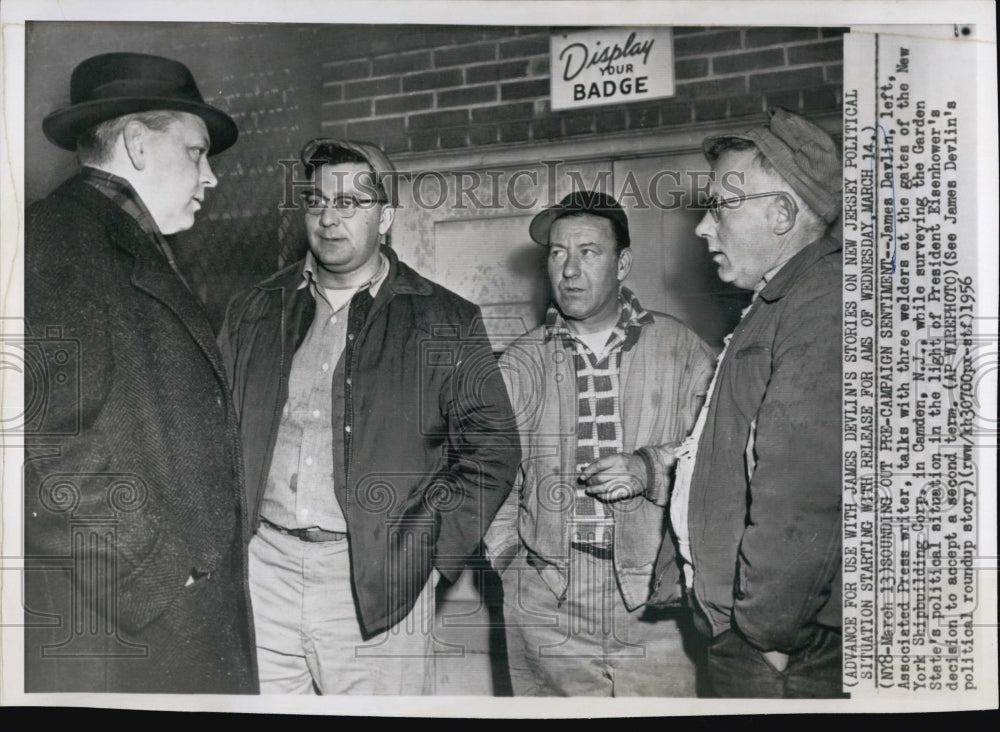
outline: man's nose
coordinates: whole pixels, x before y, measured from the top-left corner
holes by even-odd
[[[710,212],[706,211],[695,230],[695,234],[700,237],[705,238],[709,237],[715,231],[716,225],[714,218]]]
[[[579,261],[577,257],[571,255],[566,258],[563,269],[563,277],[567,279],[571,279],[579,275],[580,272]]]
[[[325,227],[330,227],[340,222],[341,218],[334,208],[333,206],[325,206],[321,212],[319,220],[320,224]]]
[[[202,157],[202,163],[201,178],[202,184],[206,187],[215,187],[218,181],[213,172],[207,157]]]

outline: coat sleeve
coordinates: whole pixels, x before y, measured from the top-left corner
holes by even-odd
[[[734,620],[749,642],[763,651],[792,652],[806,643],[816,628],[815,617],[828,600],[841,555],[841,436],[840,281],[832,275],[820,282],[809,281],[786,295],[772,348],[770,381],[751,432],[753,471],[750,481],[748,520],[739,547],[734,595]]]
[[[678,440],[663,444],[643,446],[636,451],[646,463],[647,475],[646,498],[657,505],[664,506],[668,505],[673,479],[674,466],[676,462],[675,449],[690,432],[696,421],[714,371],[715,358],[710,348],[695,334],[685,329],[679,350],[686,351],[686,359],[672,366],[683,375],[677,387],[678,421],[681,425],[681,434]]]
[[[436,507],[440,522],[435,548],[435,566],[450,581],[457,579],[469,556],[475,553],[488,527],[510,492],[521,457],[520,445],[513,412],[495,355],[485,332],[460,334],[457,352],[457,360],[451,371],[449,382],[442,391],[443,409],[448,425],[447,463],[433,481],[450,487],[450,493]],[[463,328],[482,328],[479,309],[475,307],[475,316]]]
[[[103,224],[88,212],[47,206],[29,216],[26,229],[25,296],[26,328],[41,354],[51,344],[64,344],[69,359],[57,369],[79,385],[78,392],[59,390],[54,383],[42,382],[46,407],[43,424],[27,445],[24,470],[26,553],[29,561],[71,555],[73,526],[90,518],[98,519],[117,506],[113,538],[103,532],[100,540],[83,544],[86,557],[79,557],[73,566],[100,567],[102,572],[70,572],[70,589],[80,598],[117,597],[117,625],[128,631],[138,630],[163,612],[181,592],[192,567],[191,555],[161,498],[162,487],[146,484],[132,455],[126,455],[116,437],[120,416],[130,409],[130,397],[120,387],[116,369],[137,367],[116,353],[114,332],[121,327],[120,311],[130,305],[120,297],[111,257],[112,246]],[[69,612],[69,607],[55,607],[56,612]],[[62,603],[50,597],[38,602]]]
[[[487,556],[495,570],[502,572],[517,553],[521,544],[518,529],[518,520],[524,476],[523,465],[519,464],[515,476],[512,488],[495,516],[484,537],[484,543]],[[512,370],[513,366],[507,353],[500,357],[499,363],[502,376],[512,405],[516,411],[520,412],[518,396],[517,374]],[[521,447],[521,458],[525,457],[525,447],[522,440]]]

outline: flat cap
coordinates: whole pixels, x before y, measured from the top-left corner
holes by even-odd
[[[304,165],[308,167],[322,164],[324,160],[333,157],[337,151],[346,151],[363,158],[375,173],[375,183],[381,186],[385,192],[389,204],[393,206],[397,205],[397,191],[396,168],[383,150],[374,143],[363,141],[328,138],[314,138],[304,146],[300,154],[300,158]]]
[[[752,142],[799,196],[821,217],[829,224],[835,221],[840,215],[842,199],[842,172],[841,159],[835,143],[825,131],[803,117],[781,108],[771,108],[767,111],[769,123],[742,133],[705,138],[702,148],[710,163],[715,161],[721,153],[721,142],[728,139],[738,139]]]

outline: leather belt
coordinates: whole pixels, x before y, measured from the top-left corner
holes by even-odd
[[[583,542],[572,542],[571,545],[573,549],[589,554],[599,559],[608,560],[612,559],[613,555],[613,551],[611,547]]]
[[[348,539],[348,534],[344,532],[337,532],[324,530],[319,528],[297,529],[290,529],[277,525],[265,518],[261,517],[260,522],[270,528],[281,533],[298,539],[302,541],[314,543],[319,542],[344,541]]]

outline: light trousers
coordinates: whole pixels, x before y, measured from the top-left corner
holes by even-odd
[[[517,696],[626,696],[695,697],[696,665],[685,649],[685,638],[678,620],[683,611],[672,613],[648,611],[644,608],[631,611],[625,606],[618,588],[612,561],[572,548],[566,600],[560,602],[535,569],[524,562],[524,549],[502,576],[508,661],[513,692]]]
[[[392,629],[364,641],[352,594],[350,575],[349,540],[311,543],[299,540],[262,525],[250,544],[250,587],[254,614],[261,694],[373,694],[416,695],[433,693],[435,674],[432,638],[436,571],[424,587],[412,612]]]

